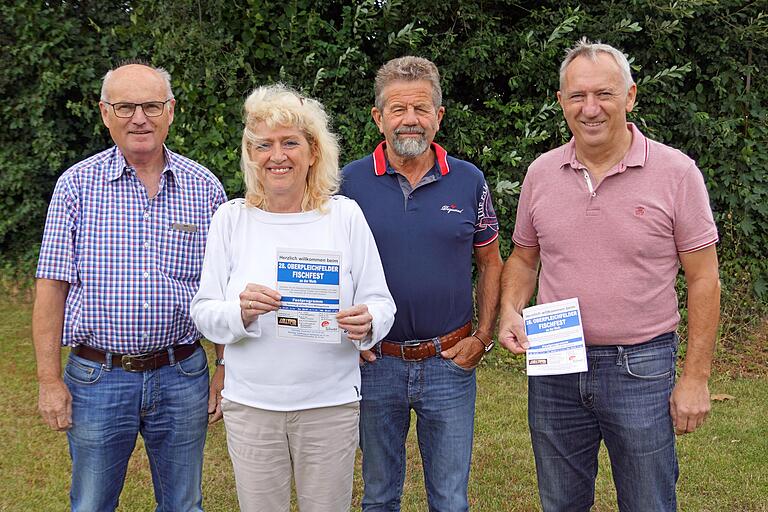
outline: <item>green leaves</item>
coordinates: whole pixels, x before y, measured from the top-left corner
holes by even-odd
[[[669,81],[669,79],[682,79],[686,73],[691,71],[691,62],[687,62],[680,66],[674,65],[663,69],[651,76],[645,76],[636,81],[638,88],[643,87],[649,87],[665,83]],[[701,85],[697,83],[697,87]]]
[[[749,274],[755,292],[765,298],[768,243],[768,85],[763,70],[768,68],[768,17],[760,3],[735,0],[696,0],[665,2],[461,0],[439,3],[369,0],[208,1],[170,0],[105,0],[99,4],[18,0],[0,5],[1,25],[0,116],[0,250],[4,256],[26,255],[40,238],[46,204],[57,177],[67,166],[111,144],[96,107],[102,75],[120,59],[142,57],[170,70],[178,103],[168,145],[213,169],[233,197],[243,193],[239,159],[243,99],[255,86],[281,80],[324,102],[342,145],[342,164],[369,153],[381,137],[370,118],[375,72],[387,59],[411,53],[434,59],[441,72],[446,114],[437,139],[451,154],[473,161],[484,171],[495,196],[506,255],[519,191],[529,162],[571,138],[555,98],[559,84],[558,69],[565,50],[583,36],[615,45],[629,56],[638,86],[638,103],[632,117],[650,136],[676,147],[696,159],[705,176],[721,234],[720,257]]]

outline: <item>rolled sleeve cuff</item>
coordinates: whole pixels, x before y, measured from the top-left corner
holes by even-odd
[[[261,336],[260,318],[257,317],[247,328],[243,325],[240,306],[238,301],[228,303],[226,313],[227,322],[230,330],[233,334],[231,344],[245,338],[253,338]]]

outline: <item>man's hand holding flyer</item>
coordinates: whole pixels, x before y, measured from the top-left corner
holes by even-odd
[[[541,304],[524,309],[522,313],[526,332],[530,345],[526,353],[526,367],[528,376],[565,374],[587,371],[586,351],[579,306],[577,297],[556,302]]]

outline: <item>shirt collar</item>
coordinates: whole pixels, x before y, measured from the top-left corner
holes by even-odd
[[[107,171],[107,180],[113,181],[119,178],[130,167],[124,155],[121,151],[118,146],[114,146],[110,156]],[[183,171],[183,167],[177,164],[177,156],[163,145],[164,159],[165,163],[163,173],[168,173],[174,176],[174,182],[181,186],[181,180],[178,179],[178,173]]]
[[[385,149],[386,149],[386,141],[382,141],[376,148],[373,153],[374,167],[374,171],[377,176],[380,176],[387,173],[388,166]],[[435,152],[438,167],[441,175],[445,175],[450,171],[447,159],[447,152],[439,145],[433,142],[431,145],[431,149]]]
[[[627,123],[627,128],[632,132],[632,141],[627,152],[619,163],[620,170],[631,167],[642,167],[646,164],[648,156],[648,140],[633,123]],[[575,138],[571,138],[564,148],[561,159],[561,168],[581,169],[585,166],[577,160],[575,142]]]

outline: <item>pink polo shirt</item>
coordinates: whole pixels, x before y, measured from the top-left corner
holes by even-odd
[[[628,129],[632,131],[632,145],[622,161],[609,171],[591,193],[584,175],[585,167],[577,161],[574,140],[539,157],[530,166],[522,187],[513,237],[514,244],[524,247],[539,247],[541,260],[537,303],[545,303],[578,296],[581,309],[585,338],[588,345],[625,345],[641,343],[677,328],[679,316],[675,285],[679,264],[678,253],[692,252],[716,243],[718,236],[702,174],[691,159],[679,151],[647,138],[632,124],[628,123]]]

